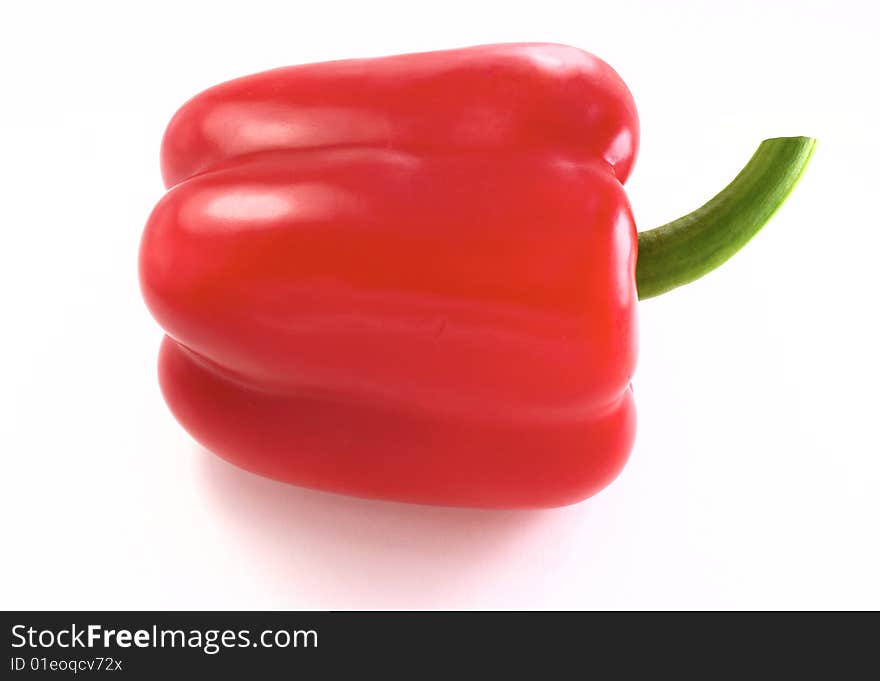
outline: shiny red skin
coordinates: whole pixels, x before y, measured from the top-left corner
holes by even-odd
[[[192,435],[210,450],[247,470],[299,485],[361,496],[421,503],[501,508],[558,506],[579,501],[607,485],[623,467],[635,435],[635,414],[629,385],[636,361],[635,225],[622,185],[632,167],[639,135],[635,109],[625,85],[608,65],[582,51],[558,45],[517,44],[290,67],[231,81],[199,94],[176,113],[163,140],[162,168],[169,190],[149,217],[140,251],[140,284],[149,309],[168,334],[160,351],[160,383],[171,410]]]

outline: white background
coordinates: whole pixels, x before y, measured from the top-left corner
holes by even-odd
[[[880,608],[880,445],[878,441],[878,179],[877,10],[874,2],[510,2],[249,2],[3,3],[0,13],[0,222],[2,523],[1,608]],[[652,227],[695,208],[731,179],[763,137],[812,134],[821,140],[811,166],[787,205],[745,251],[707,279],[640,305],[640,362],[634,383],[640,421],[636,446],[626,470],[612,486],[584,504],[540,512],[488,512],[363,501],[291,488],[240,472],[204,451],[177,425],[163,404],[154,372],[161,332],[141,303],[136,276],[136,250],[145,218],[162,193],[157,155],[164,125],[183,100],[216,82],[278,65],[517,40],[564,42],[592,51],[611,63],[627,82],[639,106],[643,144],[628,190],[640,228]]]

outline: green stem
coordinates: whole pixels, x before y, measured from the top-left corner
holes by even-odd
[[[786,199],[806,167],[816,143],[816,139],[805,137],[771,138],[762,142],[749,162],[731,183],[707,203],[690,214],[657,228],[639,233],[636,277],[639,299],[651,298],[697,279],[723,264],[747,243],[763,226]]]

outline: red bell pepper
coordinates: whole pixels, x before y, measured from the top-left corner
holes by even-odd
[[[576,48],[541,44],[511,44],[276,69],[215,86],[190,100],[173,116],[162,145],[162,171],[169,190],[148,219],[140,252],[140,282],[148,307],[167,333],[160,352],[160,383],[174,415],[201,444],[242,468],[294,484],[356,495],[423,503],[488,507],[541,507],[574,503],[600,490],[619,473],[634,441],[635,417],[630,382],[636,363],[636,302],[699,277],[728,258],[758,230],[794,185],[814,145],[807,137],[767,140],[735,182],[700,210],[664,227],[638,234],[623,186],[634,163],[639,134],[635,105],[624,83],[606,63]]]

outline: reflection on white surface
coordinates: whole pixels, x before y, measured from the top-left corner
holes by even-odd
[[[531,555],[528,547],[541,532],[550,532],[568,515],[565,510],[523,511],[493,511],[423,506],[367,500],[308,490],[261,478],[240,470],[196,445],[199,468],[209,503],[222,518],[222,530],[260,575],[262,591],[274,589],[285,603],[296,593],[304,607],[333,608],[425,608],[462,605],[473,590],[492,591],[494,576],[518,554]]]

